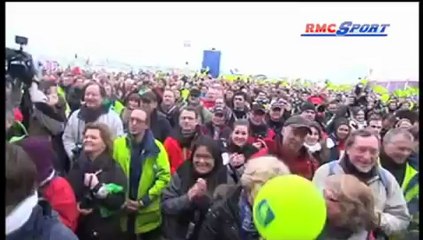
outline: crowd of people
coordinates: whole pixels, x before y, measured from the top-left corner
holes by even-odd
[[[48,73],[44,72],[41,78],[34,78],[29,90],[32,104],[29,116],[21,110],[12,86],[8,84],[6,118],[6,238],[10,240],[40,239],[123,240],[209,240],[258,240],[262,238],[254,225],[252,210],[254,199],[263,184],[276,176],[295,174],[310,180],[321,190],[326,201],[327,219],[324,229],[318,239],[419,239],[419,178],[419,131],[418,104],[408,99],[392,97],[386,104],[366,86],[359,84],[350,92],[337,92],[316,86],[306,88],[254,81],[227,81],[202,74],[191,76],[142,72],[135,74],[96,72],[89,73],[76,68]]]

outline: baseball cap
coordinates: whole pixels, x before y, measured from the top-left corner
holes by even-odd
[[[299,115],[295,115],[287,119],[284,124],[284,127],[289,126],[291,126],[297,128],[306,128],[311,134],[311,129],[310,127],[312,123],[312,122],[305,118]]]
[[[256,102],[252,104],[252,111],[255,112],[261,112],[266,113],[266,109],[264,105]]]
[[[190,91],[190,94],[189,95],[193,97],[200,97],[201,93],[201,92],[200,90],[196,88],[192,88]]]
[[[308,102],[304,102],[301,106],[300,108],[302,113],[303,112],[309,110],[316,111],[316,108],[312,103]]]

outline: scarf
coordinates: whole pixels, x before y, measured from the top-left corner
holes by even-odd
[[[38,204],[38,194],[36,190],[34,193],[25,199],[21,202],[13,209],[11,213],[6,216],[6,235],[7,235],[17,230],[23,226],[30,218],[34,207]]]
[[[235,109],[231,112],[233,112],[233,115],[235,120],[242,119],[246,119],[247,117],[247,111],[245,109],[239,110],[240,109]]]
[[[304,143],[304,145],[308,150],[310,153],[314,153],[319,151],[323,148],[322,147],[320,143],[317,143],[313,145],[309,145],[306,143]]]
[[[165,103],[162,103],[160,107],[163,113],[167,115],[171,114],[176,108],[176,105],[174,105],[168,106],[163,104]]]
[[[98,108],[92,109],[93,108],[88,108],[84,105],[80,107],[79,118],[85,122],[86,123],[94,122],[98,120],[99,117],[104,114],[107,114],[109,110],[106,105],[102,105]]]
[[[194,129],[190,130],[185,130],[180,127],[178,127],[178,129],[176,133],[176,138],[180,144],[182,148],[190,149],[193,141],[196,137],[197,136],[198,126]]]
[[[239,204],[241,223],[240,233],[241,237],[242,240],[249,240],[258,239],[261,237],[260,236],[256,228],[253,220],[253,216],[252,207],[248,201],[248,198],[246,193],[245,193],[243,189],[240,196]]]
[[[377,171],[377,163],[369,172],[365,173],[364,173],[360,171],[353,165],[349,159],[349,158],[348,154],[344,154],[344,155],[340,162],[340,165],[343,169],[345,173],[345,174],[349,174],[353,175],[366,184],[367,184],[367,182],[378,174]]]
[[[243,146],[240,146],[236,145],[231,141],[230,141],[227,147],[228,152],[230,153],[234,153],[243,154],[246,160],[247,160],[253,155],[259,151],[260,150],[256,148],[250,144],[248,144],[248,143]]]

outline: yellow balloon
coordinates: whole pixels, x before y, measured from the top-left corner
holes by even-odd
[[[259,191],[254,201],[253,214],[254,223],[258,231],[263,238],[267,240],[313,240],[317,238],[323,230],[326,220],[326,205],[322,192],[310,181],[297,175],[286,175],[274,178],[268,181]]]

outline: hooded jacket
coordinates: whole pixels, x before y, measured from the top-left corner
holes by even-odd
[[[38,195],[34,194],[25,199],[10,213],[6,217],[6,240],[31,240],[35,239],[46,240],[54,240],[58,239],[63,240],[78,240],[78,239],[73,232],[59,221],[57,213],[51,209],[49,205],[45,201],[39,202]]]
[[[76,230],[78,221],[79,213],[77,210],[77,206],[74,191],[67,180],[59,176],[56,171],[53,164],[56,158],[52,148],[51,149],[50,142],[44,137],[33,137],[31,136],[18,143],[29,155],[37,168],[38,177],[39,191],[42,195],[48,201],[51,206],[59,215],[61,222],[74,231]]]

